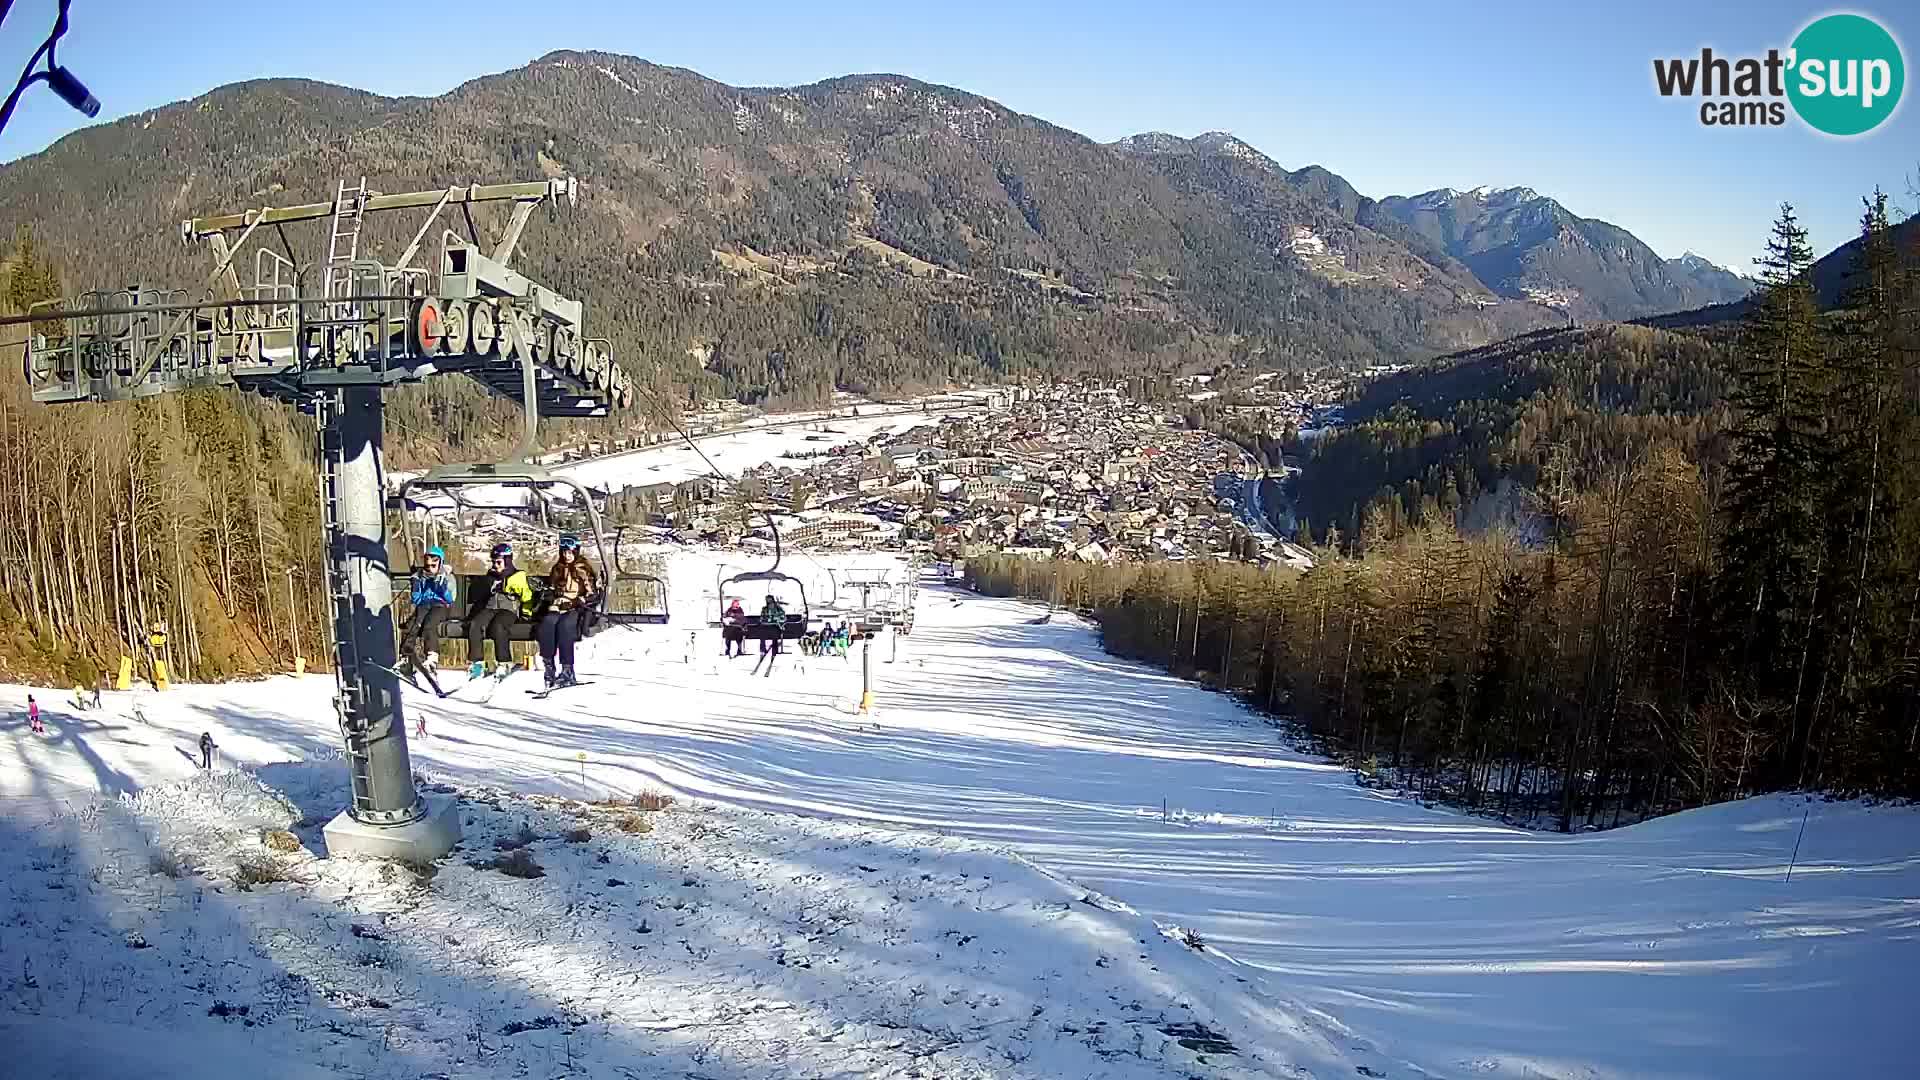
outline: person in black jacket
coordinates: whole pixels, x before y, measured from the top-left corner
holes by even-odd
[[[530,618],[534,608],[534,594],[526,573],[514,566],[512,545],[501,543],[492,548],[490,570],[475,600],[474,610],[468,616],[467,634],[471,677],[481,677],[487,672],[482,649],[483,639],[491,639],[494,647],[495,675],[502,675],[511,670],[510,631],[514,622],[521,618]]]

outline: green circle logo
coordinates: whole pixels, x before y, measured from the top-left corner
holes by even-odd
[[[1788,96],[1797,114],[1814,129],[1833,136],[1854,136],[1870,131],[1887,119],[1897,107],[1904,85],[1904,65],[1901,50],[1892,35],[1874,20],[1855,14],[1831,14],[1815,20],[1800,31],[1792,44]]]

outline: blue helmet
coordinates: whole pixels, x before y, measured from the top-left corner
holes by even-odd
[[[563,534],[559,541],[559,546],[561,550],[576,550],[580,547],[578,538],[571,534]]]
[[[492,557],[499,558],[511,558],[513,551],[511,544],[502,542],[493,546],[490,553]]]
[[[445,557],[444,551],[441,547],[436,545],[428,548],[425,552],[426,556],[438,559],[444,561]]]

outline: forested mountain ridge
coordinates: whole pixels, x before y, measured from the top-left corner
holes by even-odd
[[[1238,139],[1216,131],[1189,140],[1155,131],[1118,140],[1114,147],[1152,160],[1177,181],[1205,168],[1214,175],[1210,186],[1240,207],[1253,198],[1280,199],[1270,189],[1291,188],[1298,202],[1319,212],[1291,207],[1296,223],[1312,228],[1347,257],[1350,271],[1379,265],[1382,256],[1366,249],[1386,244],[1444,276],[1463,300],[1506,301],[1522,309],[1546,306],[1585,319],[1623,319],[1729,301],[1745,295],[1753,283],[1693,254],[1664,260],[1624,228],[1571,213],[1554,200],[1526,188],[1456,190],[1443,188],[1413,196],[1365,197],[1340,175],[1316,164],[1290,172]],[[1518,329],[1564,321],[1504,309],[1494,316],[1500,325]],[[1270,191],[1250,196],[1251,176],[1265,181]],[[1345,225],[1328,231],[1327,214]]]
[[[1471,267],[1475,275],[1501,296],[1528,296],[1563,307],[1582,318],[1623,319],[1730,300],[1743,296],[1751,284],[1700,259],[1664,260],[1623,227],[1573,214],[1556,201],[1527,188],[1481,189],[1463,192],[1443,188],[1414,196],[1382,198],[1362,220],[1393,217]]]
[[[660,388],[795,404],[819,402],[837,387],[883,391],[1040,374],[1165,371],[1196,361],[1257,357],[1266,365],[1358,365],[1431,356],[1559,321],[1560,314],[1520,297],[1497,295],[1416,231],[1382,218],[1377,228],[1301,191],[1264,156],[1230,137],[1196,139],[1186,161],[1110,147],[972,94],[892,75],[856,75],[793,88],[740,88],[622,55],[564,50],[431,98],[395,99],[294,79],[247,81],[67,137],[48,150],[0,168],[0,229],[31,225],[70,289],[140,281],[196,286],[210,264],[206,252],[181,250],[174,231],[183,217],[220,210],[325,199],[337,178],[363,175],[380,191],[572,173],[585,185],[580,211],[529,228],[518,261],[530,276],[585,300],[593,330],[611,336],[624,363]],[[376,252],[396,253],[416,224],[370,218],[368,240]],[[317,228],[293,239],[301,261],[318,259]]]
[[[1296,515],[1324,540],[1330,527],[1352,540],[1369,527],[1388,537],[1421,525],[1455,526],[1482,496],[1512,486],[1544,510],[1548,489],[1564,500],[1572,491],[1588,489],[1622,464],[1662,450],[1675,450],[1691,460],[1712,460],[1718,453],[1714,440],[1726,425],[1730,343],[1706,335],[1608,323],[1599,327],[1547,330],[1457,354],[1426,368],[1398,372],[1371,380],[1345,409],[1345,426],[1300,449],[1305,469],[1293,482]]]

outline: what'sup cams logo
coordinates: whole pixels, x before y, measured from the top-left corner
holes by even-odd
[[[1786,123],[1788,105],[1805,124],[1828,135],[1847,137],[1869,133],[1893,115],[1904,88],[1904,60],[1898,41],[1878,22],[1861,14],[1837,13],[1817,18],[1800,30],[1786,50],[1769,49],[1764,57],[1727,58],[1704,47],[1697,57],[1653,60],[1654,81],[1661,96],[1700,98],[1699,122],[1712,127],[1780,126]]]

